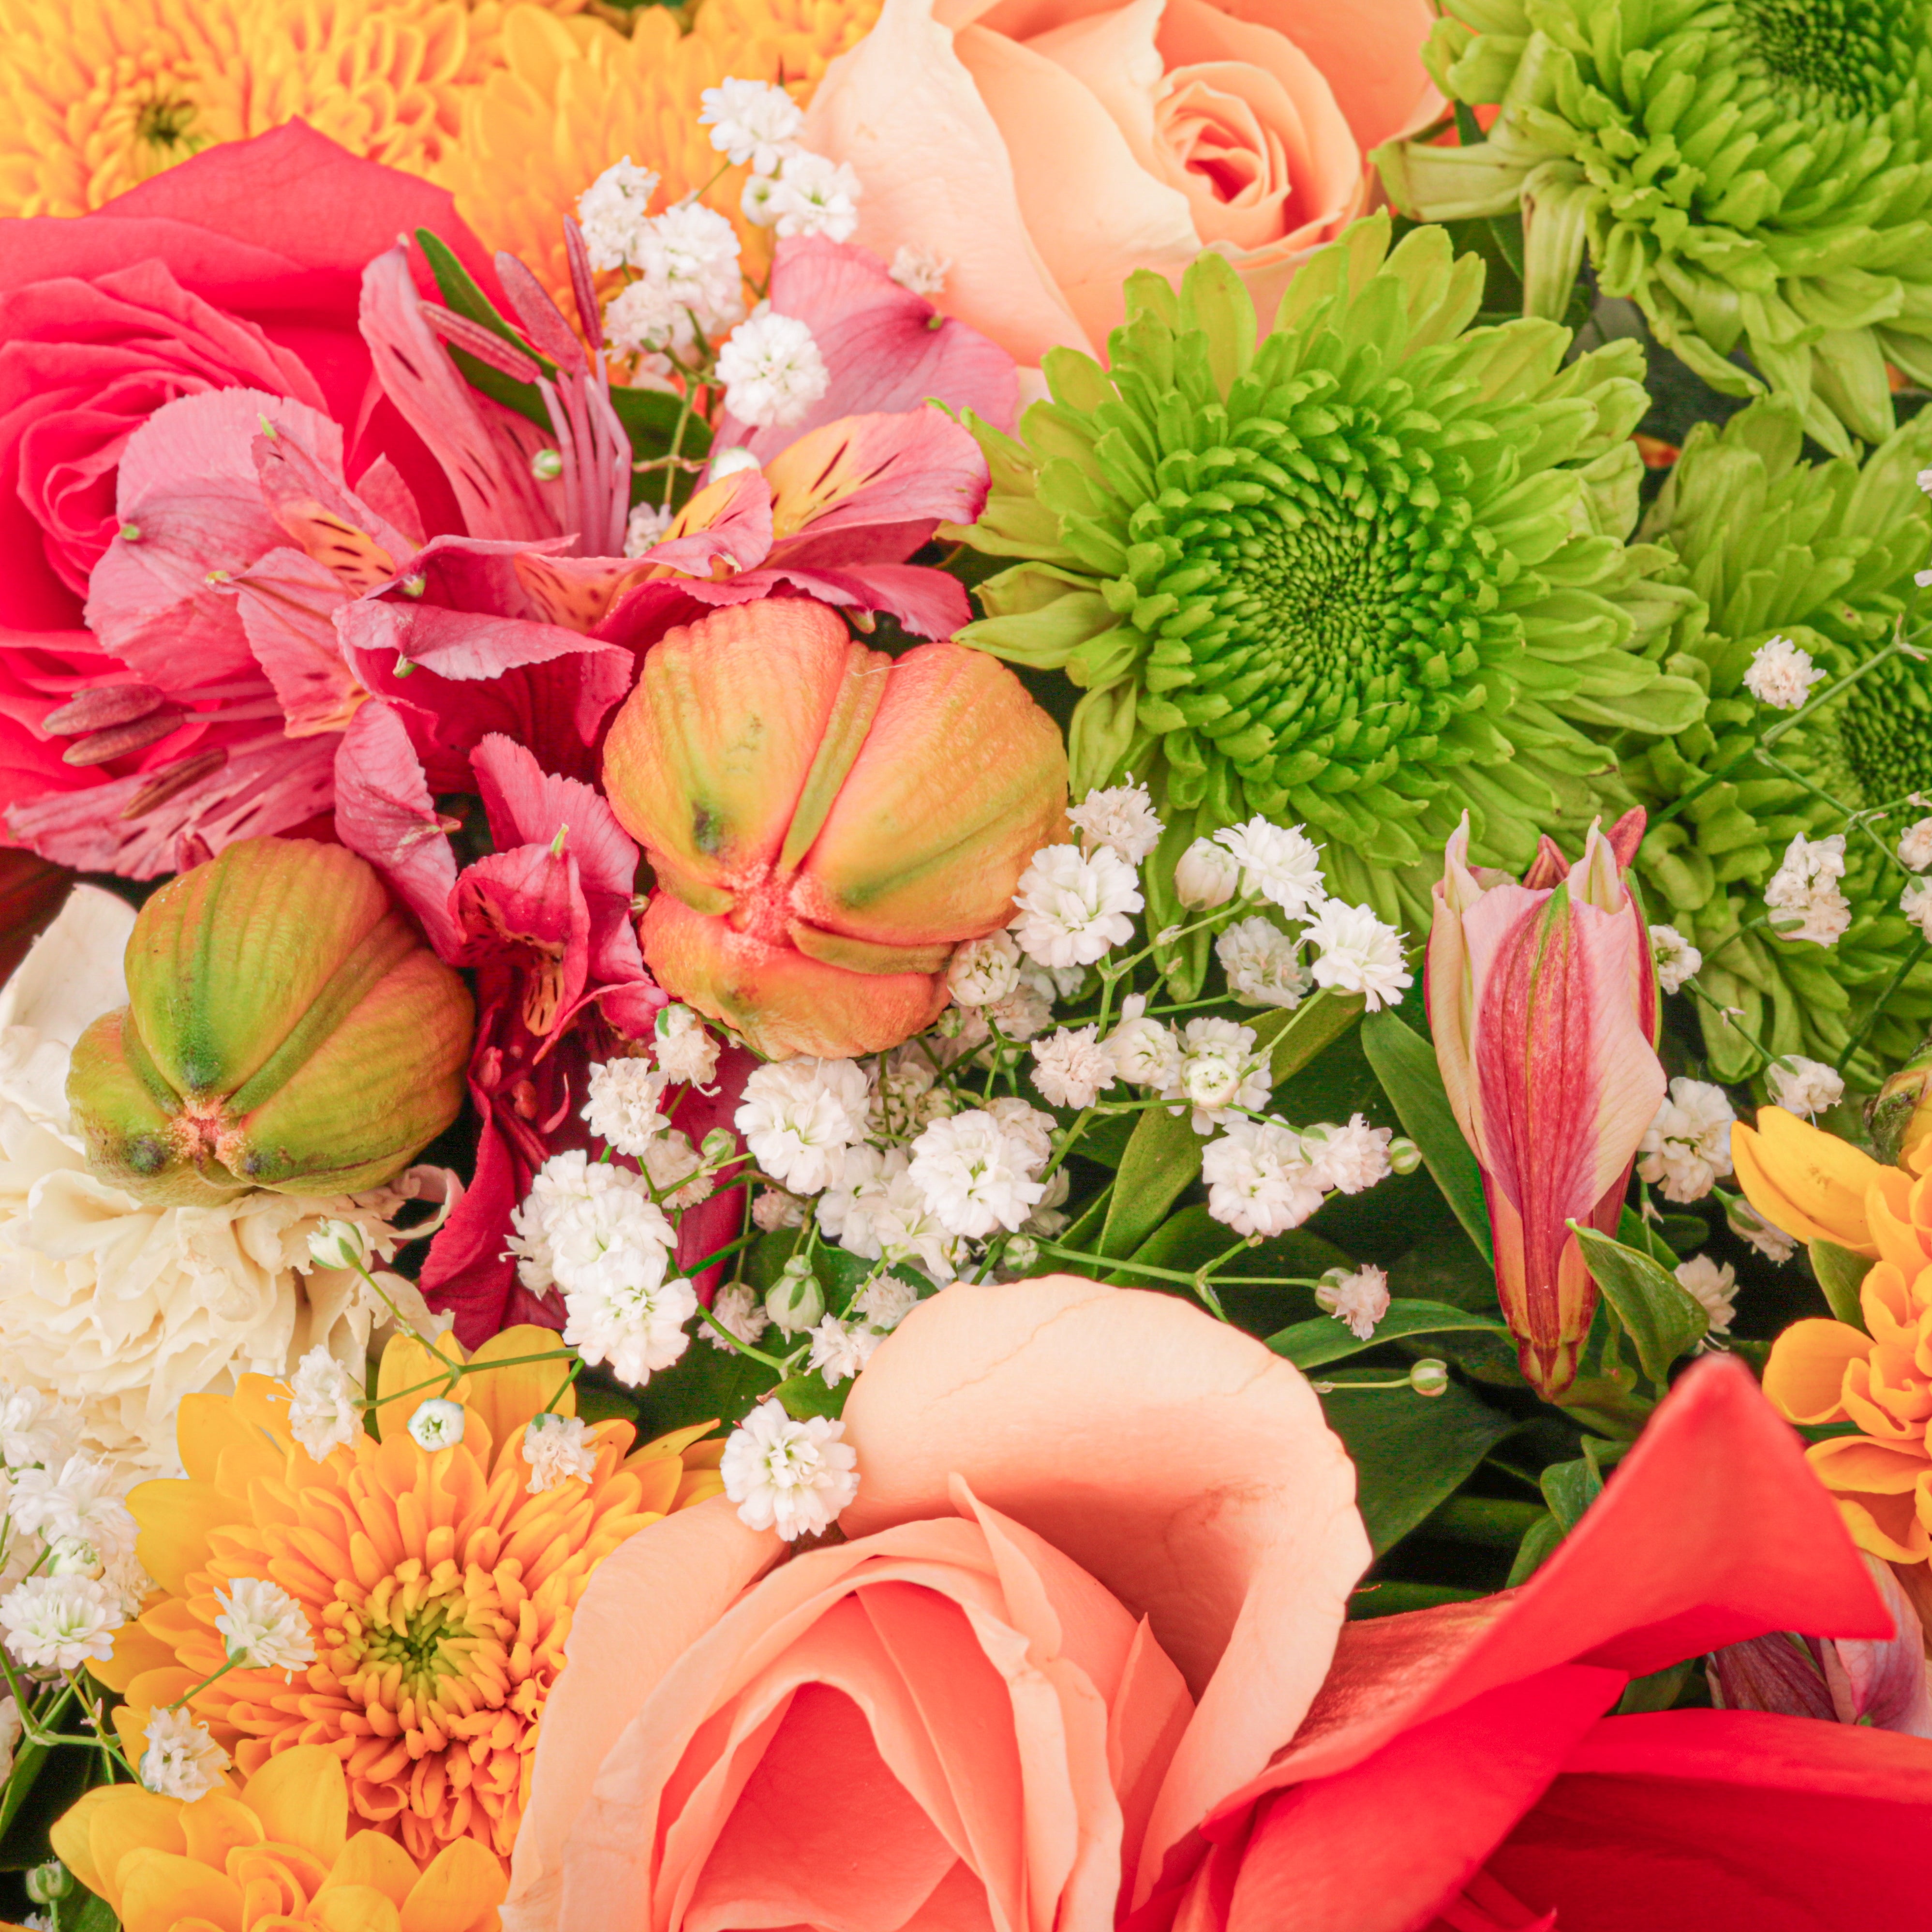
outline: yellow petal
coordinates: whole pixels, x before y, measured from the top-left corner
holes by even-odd
[[[515,1442],[532,1416],[544,1408],[560,1386],[565,1392],[555,1404],[556,1412],[571,1416],[575,1413],[574,1391],[568,1385],[568,1368],[556,1330],[528,1324],[506,1329],[484,1342],[470,1359],[472,1370],[493,1361],[506,1360],[549,1352],[560,1358],[548,1361],[522,1361],[517,1366],[466,1376],[458,1398],[482,1415],[489,1428],[492,1442],[500,1450]]]
[[[123,1624],[115,1634],[113,1652],[107,1660],[90,1665],[90,1674],[107,1688],[125,1694],[136,1675],[147,1670],[173,1666],[176,1659],[175,1648],[136,1622]]]
[[[160,1480],[139,1485],[130,1492],[127,1504],[140,1527],[136,1554],[150,1575],[172,1595],[186,1595],[188,1574],[205,1565],[211,1533],[221,1526],[248,1520],[247,1504],[222,1496],[212,1481]]]
[[[500,1861],[473,1839],[465,1838],[450,1844],[430,1864],[406,1900],[401,1914],[402,1932],[466,1932],[501,1904],[507,1892],[507,1880]]]
[[[1912,1492],[1922,1478],[1928,1474],[1928,1460],[1924,1450],[1883,1444],[1862,1436],[1844,1436],[1810,1445],[1806,1457],[1822,1483],[1836,1494],[1863,1496],[1900,1495]]]
[[[89,1791],[54,1827],[55,1850],[89,1888],[119,1910],[122,1862],[138,1852],[151,1850],[180,1854],[185,1840],[178,1816],[183,1808],[179,1800],[158,1796],[132,1785],[116,1785]]]
[[[122,1897],[118,1910],[125,1932],[170,1932],[178,1921],[189,1917],[206,1919],[226,1932],[242,1932],[242,1898],[238,1888],[224,1874],[178,1853],[142,1847],[129,1853],[120,1868]]]
[[[332,1868],[345,1847],[348,1810],[347,1785],[339,1757],[322,1745],[301,1745],[275,1756],[248,1780],[242,1798],[260,1820],[267,1840],[286,1841],[311,1852],[326,1868]]]
[[[1756,1130],[1741,1122],[1732,1129],[1731,1152],[1738,1178],[1753,1207],[1787,1232],[1805,1240],[1826,1239],[1857,1253],[1875,1258],[1878,1252],[1868,1225],[1866,1196],[1882,1176],[1898,1171],[1885,1168],[1859,1150],[1779,1107],[1760,1108]]]
[[[212,1484],[216,1480],[220,1456],[226,1448],[248,1442],[251,1431],[230,1396],[197,1393],[183,1397],[178,1412],[177,1426],[178,1448],[189,1479],[196,1484]]]
[[[399,1932],[401,1923],[397,1905],[382,1892],[372,1886],[361,1885],[332,1885],[318,1895],[310,1906],[308,1919],[332,1932]]]
[[[1841,1398],[1846,1367],[1852,1361],[1868,1359],[1874,1345],[1870,1337],[1848,1324],[1821,1318],[1800,1320],[1783,1331],[1774,1341],[1762,1376],[1763,1393],[1781,1415],[1792,1423],[1813,1426],[1846,1419]]]
[[[362,1830],[351,1838],[322,1888],[324,1892],[340,1885],[375,1888],[400,1910],[421,1876],[416,1862],[396,1840],[376,1830]]]
[[[1888,1562],[1900,1564],[1922,1563],[1932,1553],[1932,1539],[1910,1497],[1869,1493],[1856,1498],[1839,1497],[1840,1512],[1858,1547]]]
[[[379,1437],[391,1439],[404,1432],[410,1417],[422,1401],[445,1394],[442,1385],[424,1386],[453,1366],[460,1369],[467,1358],[452,1335],[438,1337],[438,1352],[434,1355],[412,1336],[400,1334],[389,1340],[381,1356],[376,1394],[386,1397],[397,1391],[412,1391],[371,1412],[370,1420]],[[463,1400],[460,1385],[455,1400]]]
[[[183,1808],[179,1820],[184,1837],[187,1856],[220,1870],[227,1870],[231,1851],[260,1843],[263,1833],[256,1815],[229,1790],[213,1790]]]

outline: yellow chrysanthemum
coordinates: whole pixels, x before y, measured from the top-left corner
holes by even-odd
[[[460,0],[0,0],[0,214],[80,214],[206,146],[262,134],[298,115],[358,155],[420,173],[432,167],[459,128],[460,94],[495,65],[503,9],[495,0],[473,9]],[[556,0],[560,11],[574,11],[586,0]]]
[[[748,273],[759,277],[769,257],[770,234],[744,220],[739,203],[745,170],[734,168],[717,180],[722,159],[698,121],[703,91],[728,76],[785,82],[802,103],[832,58],[860,40],[876,19],[880,0],[704,0],[693,32],[682,36],[672,16],[657,8],[641,13],[629,38],[589,16],[562,20],[533,4],[510,7],[497,44],[502,64],[464,96],[461,138],[448,148],[431,177],[454,193],[459,211],[490,249],[507,249],[528,263],[561,300],[569,286],[560,224],[596,176],[624,156],[660,175],[659,208],[695,190],[738,226]]]
[[[470,1839],[444,1847],[424,1870],[390,1838],[366,1828],[350,1835],[347,1785],[338,1759],[325,1747],[304,1744],[282,1754],[247,1782],[238,1796],[223,1789],[188,1804],[124,1784],[98,1787],[84,1796],[52,1828],[56,1856],[92,1891],[106,1900],[129,1932],[208,1932],[208,1928],[315,1928],[315,1932],[496,1932],[506,1885],[502,1864]]]
[[[189,1480],[146,1484],[131,1493],[140,1559],[164,1594],[118,1637],[113,1656],[97,1673],[128,1700],[115,1714],[131,1760],[144,1748],[148,1717],[224,1667],[218,1596],[239,1578],[266,1579],[292,1595],[306,1616],[316,1660],[292,1678],[276,1670],[237,1667],[192,1695],[188,1706],[248,1776],[296,1744],[324,1744],[343,1762],[353,1815],[396,1838],[418,1861],[468,1837],[507,1858],[522,1812],[536,1726],[562,1658],[573,1612],[596,1564],[626,1539],[668,1513],[719,1492],[717,1443],[694,1445],[704,1427],[682,1430],[633,1452],[631,1426],[610,1420],[587,1429],[581,1447],[596,1458],[589,1475],[560,1474],[545,1489],[522,1449],[526,1425],[559,1389],[564,1365],[555,1360],[476,1372],[482,1364],[555,1349],[550,1330],[523,1327],[486,1342],[452,1393],[465,1422],[460,1442],[431,1452],[420,1447],[406,1426],[442,1369],[466,1358],[447,1338],[442,1364],[408,1337],[392,1342],[382,1360],[382,1388],[415,1391],[380,1411],[381,1441],[364,1432],[318,1462],[291,1435],[289,1389],[264,1377],[244,1377],[233,1396],[190,1396],[182,1403],[178,1442]],[[565,1390],[556,1412],[572,1416],[574,1398]]]

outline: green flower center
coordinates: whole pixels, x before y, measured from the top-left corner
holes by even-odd
[[[1878,111],[1895,98],[1911,64],[1904,46],[1907,16],[1923,13],[1923,6],[1903,6],[1896,0],[1739,0],[1738,25],[1745,44],[1770,79],[1784,92],[1797,93],[1805,104],[1827,100],[1849,112]]]
[[[193,102],[176,97],[158,98],[142,104],[137,114],[135,130],[136,142],[160,151],[170,159],[178,158],[206,143],[190,140],[188,131],[197,111]]]
[[[1914,791],[1932,794],[1932,698],[1919,669],[1893,660],[1868,674],[1843,700],[1838,733],[1843,758],[1862,796],[1844,800],[1846,804],[1865,808],[1900,799]]]

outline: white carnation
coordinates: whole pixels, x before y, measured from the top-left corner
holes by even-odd
[[[1019,946],[1030,957],[1050,968],[1090,964],[1132,937],[1132,916],[1144,905],[1134,868],[1109,848],[1101,847],[1084,856],[1076,845],[1064,844],[1046,847],[1035,854],[1021,876],[1014,895],[1018,912],[1013,927]]]
[[[866,1137],[870,1096],[865,1070],[853,1060],[801,1058],[760,1066],[748,1078],[734,1120],[760,1169],[794,1193],[814,1195],[832,1184],[842,1169],[844,1149]]]

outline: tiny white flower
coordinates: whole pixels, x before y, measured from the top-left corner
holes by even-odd
[[[1815,664],[1808,652],[1795,645],[1790,638],[1776,635],[1756,650],[1742,680],[1748,691],[1760,701],[1781,710],[1796,710],[1804,705],[1813,686],[1822,679],[1826,673]]]
[[[828,1389],[857,1376],[865,1366],[884,1336],[877,1330],[862,1323],[848,1324],[829,1313],[813,1328],[806,1372],[819,1371]]]
[[[772,192],[765,203],[780,238],[822,236],[837,243],[848,240],[858,224],[857,204],[862,194],[859,178],[850,166],[812,152],[800,151],[786,155],[780,164]]]
[[[948,990],[955,1003],[962,1006],[983,1007],[994,1005],[1009,995],[1019,982],[1022,956],[1018,944],[1010,933],[1003,931],[965,942],[956,949],[947,966]]]
[[[1182,904],[1196,910],[1210,910],[1226,903],[1234,896],[1241,874],[1241,863],[1225,845],[1208,838],[1199,838],[1190,844],[1176,865],[1175,892]]]
[[[1828,946],[1834,944],[1850,925],[1851,908],[1835,882],[1844,877],[1846,865],[1844,834],[1811,842],[1801,833],[1793,837],[1781,863],[1765,888],[1764,896],[1772,930],[1781,938]]]
[[[16,1528],[38,1533],[49,1544],[68,1540],[86,1544],[98,1552],[103,1561],[134,1549],[136,1536],[136,1525],[122,1498],[123,1478],[109,1465],[83,1453],[70,1456],[58,1472],[37,1468],[20,1471],[14,1477],[10,1509]]]
[[[697,1014],[687,1006],[674,1003],[658,1011],[652,1026],[657,1064],[673,1084],[688,1084],[704,1090],[715,1077],[720,1044],[708,1031]]]
[[[672,1366],[684,1355],[690,1340],[686,1325],[697,1315],[698,1298],[690,1281],[683,1278],[663,1279],[664,1264],[660,1259],[654,1268],[633,1264],[596,1268],[566,1291],[567,1318],[562,1338],[592,1365],[608,1362],[615,1378],[628,1386],[643,1386],[653,1372]]]
[[[803,110],[782,88],[766,82],[727,77],[719,86],[701,91],[699,124],[710,128],[711,143],[734,166],[749,164],[759,175],[770,175],[785,158],[803,123]]]
[[[1022,962],[1018,983],[1006,994],[983,1010],[983,1022],[990,1021],[1008,1040],[1028,1042],[1050,1025],[1055,989],[1051,974],[1030,962]]]
[[[530,1195],[512,1213],[507,1252],[518,1257],[518,1278],[524,1286],[541,1297],[558,1284],[558,1250],[561,1241],[566,1270],[602,1252],[597,1234],[637,1211],[621,1202],[605,1203],[600,1209],[586,1206],[610,1193],[634,1196],[650,1208],[647,1191],[636,1172],[610,1162],[592,1162],[582,1150],[571,1150],[552,1156],[532,1178]],[[669,1239],[668,1222],[664,1223],[659,1238]]]
[[[1312,981],[1310,973],[1300,961],[1299,944],[1264,916],[1256,916],[1234,922],[1216,938],[1214,951],[1226,976],[1229,992],[1243,1004],[1290,1009],[1299,1004]]]
[[[628,154],[604,171],[578,198],[577,213],[592,268],[600,273],[637,265],[650,204],[660,180],[656,172],[634,164]]]
[[[768,229],[774,225],[778,216],[771,206],[778,184],[775,174],[752,174],[746,178],[740,194],[740,208],[746,218],[755,226]]]
[[[1111,850],[1130,866],[1138,866],[1157,845],[1163,829],[1145,784],[1136,783],[1092,790],[1081,803],[1068,810],[1068,820],[1081,834],[1087,854],[1103,847]]]
[[[754,1530],[775,1529],[788,1542],[826,1530],[855,1498],[859,1485],[856,1451],[844,1441],[844,1423],[822,1417],[794,1420],[776,1400],[762,1401],[728,1440],[719,1466],[727,1496],[738,1506],[739,1519]]]
[[[1810,1118],[1838,1105],[1844,1094],[1844,1081],[1834,1068],[1822,1062],[1792,1055],[1787,1062],[1774,1062],[1768,1070],[1767,1079],[1773,1102],[1781,1108]]]
[[[532,1417],[524,1431],[520,1444],[521,1456],[532,1472],[525,1491],[532,1495],[545,1492],[574,1479],[588,1484],[596,1472],[597,1444],[584,1418],[544,1412]]]
[[[308,1236],[308,1246],[311,1259],[319,1267],[330,1269],[352,1269],[366,1265],[370,1250],[367,1232],[355,1222],[326,1217]]]
[[[1730,1264],[1718,1264],[1706,1255],[1699,1254],[1677,1265],[1674,1271],[1676,1280],[1703,1307],[1708,1317],[1708,1335],[1720,1336],[1729,1333],[1734,1316],[1737,1287],[1733,1267]],[[1707,1341],[1700,1344],[1698,1352],[1705,1352],[1710,1345]]]
[[[1018,910],[1012,926],[1019,946],[1030,957],[1049,968],[1091,964],[1132,936],[1132,914],[1140,910],[1144,903],[1134,868],[1109,848],[1100,847],[1088,856],[1071,844],[1046,847],[1035,854],[1020,878],[1013,896]]]
[[[1666,1200],[1688,1204],[1706,1196],[1716,1181],[1733,1172],[1729,1142],[1735,1114],[1721,1087],[1679,1076],[1671,1082],[1668,1095],[1640,1144],[1639,1174],[1646,1183],[1660,1186]]]
[[[725,408],[738,421],[758,427],[787,426],[799,422],[830,387],[830,374],[809,327],[801,320],[772,312],[762,309],[739,326],[718,354],[716,367],[718,378],[726,386]]]
[[[593,1134],[618,1153],[640,1158],[657,1137],[668,1130],[669,1123],[658,1106],[670,1082],[669,1075],[643,1059],[620,1058],[591,1065],[586,1083],[586,1102],[580,1114]]]
[[[1097,1025],[1077,1029],[1062,1028],[1046,1039],[1033,1041],[1030,1051],[1034,1061],[1034,1083],[1042,1096],[1052,1105],[1079,1109],[1090,1106],[1118,1076],[1108,1048],[1099,1043]]]
[[[1304,937],[1316,952],[1311,972],[1316,985],[1364,994],[1370,1012],[1395,1004],[1414,980],[1403,964],[1402,935],[1397,929],[1381,921],[1370,908],[1330,901],[1312,919]]]
[[[109,1602],[124,1619],[130,1620],[140,1615],[158,1586],[132,1551],[109,1558],[98,1579],[107,1594]]]
[[[1932,867],[1932,816],[1918,820],[1900,836],[1897,850],[1900,862],[1913,872],[1924,872]]]
[[[1932,467],[1918,472],[1916,479],[1918,488],[1929,495],[1932,495]]]
[[[24,1580],[0,1600],[0,1628],[6,1648],[20,1664],[31,1669],[70,1672],[90,1661],[104,1661],[113,1652],[113,1632],[125,1621],[102,1582],[79,1574],[35,1576]]]
[[[770,1232],[786,1228],[798,1228],[803,1225],[807,1203],[801,1198],[782,1189],[766,1188],[760,1190],[754,1198],[752,1212],[754,1224],[763,1232]]]
[[[892,1273],[874,1276],[854,1299],[852,1312],[864,1318],[871,1326],[883,1333],[892,1331],[917,1304],[920,1293],[916,1285]]]
[[[228,1660],[248,1667],[280,1671],[290,1675],[314,1663],[316,1654],[306,1613],[296,1598],[270,1580],[242,1576],[232,1580],[225,1594],[218,1586],[214,1594],[220,1610],[214,1624],[222,1635]]]
[[[1132,1084],[1167,1091],[1178,1084],[1180,1060],[1180,1046],[1172,1028],[1145,1016],[1146,998],[1138,994],[1130,995],[1123,1004],[1120,1022],[1103,1043],[1121,1078]]]
[[[754,1346],[770,1324],[760,1298],[749,1285],[741,1282],[733,1284],[718,1292],[710,1310],[714,1320],[731,1336],[748,1347]],[[714,1347],[729,1352],[732,1345],[707,1323],[702,1325],[706,1340]]]
[[[686,200],[640,224],[631,264],[638,274],[606,304],[604,320],[606,337],[616,350],[631,352],[687,352],[694,347],[700,333],[713,346],[745,314],[736,232],[726,217],[696,201]]]
[[[1774,1263],[1780,1264],[1790,1261],[1798,1246],[1796,1239],[1762,1216],[1742,1197],[1732,1197],[1726,1204],[1726,1220],[1732,1232],[1746,1240]]]
[[[675,517],[675,512],[669,507],[641,501],[631,508],[627,519],[624,548],[626,557],[638,558],[662,541]]]
[[[1304,1155],[1315,1166],[1318,1185],[1352,1195],[1376,1185],[1390,1172],[1389,1150],[1393,1133],[1391,1130],[1372,1128],[1361,1114],[1355,1112],[1345,1126],[1319,1125],[1305,1130],[1302,1136]]]
[[[1344,1322],[1358,1340],[1371,1340],[1376,1326],[1387,1314],[1390,1300],[1385,1272],[1378,1267],[1366,1266],[1352,1273],[1338,1270],[1324,1277],[1314,1292],[1317,1304],[1332,1316]]]
[[[1907,920],[1929,940],[1932,940],[1932,879],[1923,878],[1914,880],[1905,887],[1900,896],[1900,909]]]
[[[1000,1226],[1016,1232],[1046,1192],[1042,1184],[1030,1178],[1027,1168],[1028,1149],[990,1112],[975,1108],[934,1122],[911,1144],[908,1172],[930,1211],[950,1234],[982,1239]]]
[[[1273,1237],[1300,1226],[1321,1206],[1324,1194],[1312,1164],[1306,1160],[1300,1136],[1280,1123],[1236,1119],[1204,1150],[1202,1173],[1209,1190],[1209,1214],[1244,1235]]]
[[[1203,1136],[1213,1132],[1222,1114],[1230,1108],[1254,1109],[1265,1105],[1272,1088],[1269,1055],[1258,1050],[1253,1030],[1230,1021],[1208,1016],[1187,1022],[1173,1096],[1192,1105],[1193,1130]]]
[[[704,1159],[682,1130],[674,1130],[648,1146],[642,1158],[643,1171],[663,1206],[670,1213],[681,1213],[709,1198],[716,1189],[715,1177],[701,1172]]]
[[[137,1766],[140,1784],[151,1793],[190,1803],[222,1786],[222,1774],[231,1762],[229,1754],[214,1741],[208,1727],[185,1711],[158,1706],[151,1712],[146,1728],[146,1746]]]
[[[312,1460],[322,1462],[334,1448],[352,1444],[362,1432],[358,1402],[361,1393],[344,1366],[320,1344],[304,1354],[290,1380],[292,1397],[290,1411],[290,1432]]]
[[[851,1060],[823,1060],[802,1056],[756,1068],[746,1081],[734,1121],[760,1169],[794,1193],[814,1194],[831,1185],[841,1172],[845,1148],[866,1138],[871,1094],[864,1068]]]
[[[1322,903],[1325,890],[1318,850],[1299,827],[1280,827],[1264,818],[1256,817],[1240,825],[1227,827],[1215,834],[1215,840],[1232,855],[1241,868],[1241,890],[1244,895],[1258,894],[1269,899],[1292,919],[1308,916]]]
[[[1674,994],[1702,968],[1702,954],[1674,927],[1668,925],[1653,925],[1648,928],[1654,964],[1660,988],[1666,994]]]
[[[942,294],[952,263],[951,259],[938,256],[935,252],[913,244],[902,244],[897,248],[889,272],[891,279],[916,295],[932,297]]]
[[[409,1435],[423,1450],[432,1453],[461,1444],[466,1423],[462,1404],[445,1398],[429,1398],[418,1406],[406,1424]]]
[[[80,1422],[79,1412],[66,1405],[50,1401],[39,1389],[0,1382],[0,1466],[16,1471],[40,1464],[50,1465],[64,1460],[77,1448]]]

